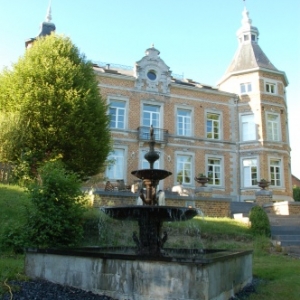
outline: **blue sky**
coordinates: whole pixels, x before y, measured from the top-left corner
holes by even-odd
[[[154,43],[155,47],[160,50],[162,58],[173,72],[206,84],[215,85],[222,76],[230,63],[238,46],[236,32],[241,25],[242,13],[245,1],[239,0],[128,0],[52,0],[52,21],[56,26],[56,32],[68,36],[90,60],[107,62],[133,66],[135,62],[142,58],[146,49]],[[289,82],[287,90],[292,166],[292,173],[300,179],[300,99],[297,87],[300,87],[300,0],[246,0],[245,2],[254,26],[258,27],[260,33],[259,44],[272,63],[281,71],[285,71]],[[0,71],[3,66],[8,66],[17,61],[19,56],[24,54],[24,40],[38,35],[40,23],[45,20],[46,13],[50,0],[0,0]]]

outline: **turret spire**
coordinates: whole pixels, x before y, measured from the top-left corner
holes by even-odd
[[[258,41],[259,32],[257,28],[253,26],[252,25],[252,21],[249,16],[249,13],[246,7],[245,5],[242,14],[242,24],[241,28],[237,31],[237,35],[240,43],[247,43],[252,42],[257,43]]]
[[[50,0],[49,5],[46,16],[46,22],[49,22],[47,23],[51,22],[52,18],[51,11],[51,0]]]

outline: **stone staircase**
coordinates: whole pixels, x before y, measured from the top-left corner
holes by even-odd
[[[280,246],[286,252],[300,256],[300,215],[293,216],[283,215],[275,215],[268,213],[269,221],[270,219],[271,231],[272,241],[275,246]]]

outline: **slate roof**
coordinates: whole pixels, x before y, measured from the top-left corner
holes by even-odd
[[[226,74],[258,68],[269,69],[269,70],[278,71],[278,69],[273,65],[265,54],[257,43],[248,43],[246,44],[242,44],[237,51],[229,67],[226,72]]]

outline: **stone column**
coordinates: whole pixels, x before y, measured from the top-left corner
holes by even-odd
[[[271,191],[262,189],[263,190],[256,191],[255,195],[256,197],[256,204],[260,206],[264,206],[263,205],[272,203],[272,196],[273,196]]]
[[[195,189],[195,196],[201,197],[210,198],[212,197],[212,189],[211,187],[203,186],[204,187],[199,187]]]

